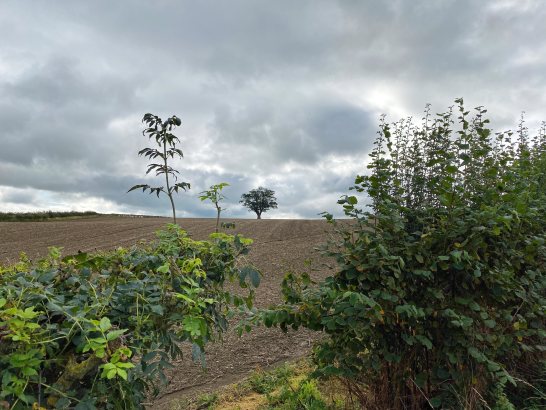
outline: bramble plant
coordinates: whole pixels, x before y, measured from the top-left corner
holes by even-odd
[[[227,327],[227,314],[234,307],[245,311],[252,306],[255,286],[259,283],[259,273],[250,266],[240,266],[245,261],[239,256],[246,254],[252,241],[237,235],[211,234],[209,241],[194,241],[176,225],[168,225],[166,229],[158,232],[158,240],[142,247],[95,254],[82,253],[61,258],[59,248],[51,248],[49,257],[34,266],[24,257],[21,262],[11,267],[0,267],[0,407],[14,410],[34,408],[78,409],[143,409],[146,398],[157,393],[160,384],[166,383],[165,369],[172,367],[171,360],[181,357],[180,342],[191,342],[194,360],[203,361],[206,344],[219,339]],[[237,280],[240,286],[248,290],[246,295],[234,295],[223,288],[225,280]]]
[[[315,288],[307,275],[287,275],[282,286],[286,304],[261,313],[265,325],[304,327],[325,332],[330,336],[316,348],[314,355],[319,374],[343,376],[363,408],[382,409],[462,408],[467,409],[536,409],[546,402],[546,168],[546,125],[532,139],[522,120],[516,132],[491,133],[483,107],[477,107],[473,116],[464,107],[462,99],[457,99],[455,109],[433,116],[428,106],[420,127],[410,119],[388,124],[383,117],[369,166],[370,174],[356,177],[354,190],[367,193],[371,201],[371,212],[358,208],[358,196],[345,196],[339,202],[353,222],[348,224],[334,220],[331,214],[324,215],[336,228],[339,240],[325,248],[325,253],[338,261],[338,271]]]
[[[216,209],[217,213],[216,219],[215,232],[218,232],[221,211],[226,209],[220,206],[220,202],[224,200],[225,196],[223,195],[222,190],[225,187],[230,185],[226,182],[222,182],[222,183],[210,186],[209,190],[201,192],[199,197],[201,201],[210,200],[214,205]]]
[[[143,193],[148,190],[151,194],[155,193],[159,197],[160,193],[166,194],[169,198],[172,209],[173,219],[173,223],[176,224],[176,211],[173,196],[173,192],[178,193],[180,189],[185,191],[190,188],[190,184],[186,182],[177,182],[179,171],[171,167],[168,163],[168,158],[174,159],[176,157],[183,158],[183,152],[175,146],[180,140],[172,132],[174,128],[181,125],[181,121],[178,117],[173,116],[164,121],[159,116],[148,113],[144,115],[142,122],[146,124],[147,128],[143,131],[143,135],[147,135],[150,140],[155,139],[156,142],[160,149],[150,148],[145,148],[138,152],[139,156],[143,155],[150,160],[161,159],[161,163],[153,163],[148,165],[146,175],[155,170],[155,176],[164,175],[166,186],[153,187],[147,184],[139,184],[130,188],[128,192],[138,189],[142,189]],[[170,178],[174,179],[174,184],[171,185],[172,181]]]
[[[274,196],[275,192],[273,190],[262,187],[260,187],[242,195],[241,198],[240,203],[251,211],[256,213],[257,219],[261,219],[262,213],[268,211],[266,210],[277,208],[278,205],[276,197]]]

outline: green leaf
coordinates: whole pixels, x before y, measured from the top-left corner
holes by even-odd
[[[458,168],[454,165],[447,165],[449,166],[445,166],[447,167],[445,168],[448,173],[452,174],[457,172]]]
[[[116,372],[122,379],[127,380],[127,376],[128,376],[126,371],[118,366]]]
[[[438,396],[431,398],[429,401],[431,405],[435,408],[438,408],[442,406],[443,401],[441,397],[439,396]]]
[[[165,274],[169,272],[170,270],[170,266],[169,262],[165,262],[163,265],[158,268],[157,267],[157,272],[161,273],[165,273]]]
[[[496,321],[492,319],[487,319],[489,320],[484,320],[483,322],[487,327],[492,329],[493,328],[496,326]]]
[[[137,184],[139,185],[135,185],[128,190],[127,192],[130,192],[134,190],[142,188],[143,190],[143,191],[148,188],[149,188],[149,185],[145,184]]]
[[[256,289],[259,286],[261,279],[259,271],[249,266],[244,266],[246,267],[241,268],[239,272],[239,279],[242,284],[245,280],[248,275],[250,282]]]
[[[135,365],[129,362],[120,362],[116,363],[116,365],[118,368],[122,368],[127,369],[134,368],[135,366]]]
[[[252,284],[256,289],[260,284],[260,283],[261,277],[260,279],[260,274],[257,270],[253,269],[252,269],[250,273],[250,279]]]
[[[501,367],[498,363],[491,361],[487,361],[487,369],[491,372],[495,372],[501,369]]]
[[[107,341],[112,341],[118,338],[128,330],[126,329],[121,329],[119,330],[114,330],[108,333],[106,336]]]
[[[202,335],[201,328],[203,319],[197,317],[187,316],[186,316],[183,321],[183,327],[185,331],[189,333],[193,337],[197,337]]]
[[[99,326],[102,332],[105,332],[109,330],[112,326],[109,318],[107,317],[103,317],[100,321]]]
[[[469,346],[467,350],[470,355],[480,363],[487,361],[485,355],[476,348],[472,346]]]
[[[163,306],[159,305],[152,305],[150,308],[152,312],[160,316],[162,316],[163,315],[165,310]],[[185,297],[185,295],[179,294],[177,292],[176,296],[178,297],[179,295]],[[194,301],[190,299],[189,299],[192,303]]]
[[[38,373],[36,370],[36,369],[29,367],[23,367],[21,371],[24,376],[28,377],[38,375]]]
[[[427,373],[423,372],[420,373],[415,376],[415,382],[420,388],[424,388],[426,383],[428,379],[428,377]]]
[[[417,340],[429,350],[433,348],[433,345],[430,339],[427,337],[423,335],[415,335],[415,339]]]
[[[147,362],[151,362],[158,354],[158,352],[156,351],[152,351],[147,353],[142,357],[143,361]]]
[[[104,348],[99,348],[95,350],[95,355],[99,358],[104,358],[106,354],[106,352]]]

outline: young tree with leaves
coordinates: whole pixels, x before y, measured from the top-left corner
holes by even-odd
[[[255,212],[257,216],[257,219],[261,219],[261,214],[267,210],[277,208],[277,200],[274,194],[276,193],[272,190],[262,187],[260,187],[242,195],[241,198],[240,203],[251,211]]]
[[[164,121],[159,116],[148,113],[144,115],[142,122],[146,124],[147,128],[143,131],[143,135],[147,135],[150,140],[155,139],[159,149],[153,148],[143,148],[137,155],[146,157],[150,160],[154,160],[159,157],[162,162],[149,164],[147,169],[146,174],[155,171],[156,176],[164,175],[166,186],[153,187],[147,184],[138,184],[129,189],[128,192],[141,188],[143,192],[148,190],[151,194],[155,193],[159,197],[160,192],[167,195],[171,204],[174,224],[176,224],[176,211],[173,196],[173,192],[178,193],[179,189],[185,190],[190,189],[190,184],[186,182],[177,182],[179,171],[171,167],[168,162],[168,158],[174,159],[176,157],[183,158],[183,152],[175,145],[181,141],[171,132],[174,128],[181,125],[181,121],[178,117],[173,116]]]
[[[226,209],[220,206],[220,202],[225,199],[225,197],[222,192],[222,189],[230,184],[223,182],[219,184],[213,185],[207,190],[201,192],[199,197],[201,201],[210,200],[214,205],[217,211],[216,224],[215,228],[215,232],[218,232],[219,223],[221,211]]]

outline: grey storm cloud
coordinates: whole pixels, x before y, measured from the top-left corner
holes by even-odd
[[[165,117],[176,114],[184,121],[178,133],[185,158],[175,164],[193,189],[176,197],[180,213],[185,216],[213,216],[212,208],[200,202],[196,194],[221,180],[232,184],[226,190],[229,217],[253,217],[237,203],[242,193],[263,184],[276,191],[280,209],[267,213],[271,217],[316,217],[320,211],[337,211],[336,200],[352,183],[356,174],[365,172],[366,154],[371,150],[380,114],[385,113],[390,121],[410,115],[419,118],[426,102],[437,112],[445,110],[456,97],[464,97],[470,107],[485,105],[493,116],[492,123],[496,130],[514,126],[521,111],[525,111],[530,128],[544,118],[546,98],[546,5],[541,0],[455,1],[326,1],[191,1],[180,0],[95,2],[6,0],[0,4],[0,190],[0,210],[67,209],[94,207],[99,211],[168,214],[168,203],[138,192],[126,193],[129,186],[145,181],[146,160],[135,154],[150,143],[142,134],[141,116],[148,111]]]
[[[370,148],[372,140],[366,137],[375,133],[375,119],[366,111],[345,102],[325,103],[318,101],[304,103],[300,101],[287,103],[273,100],[267,103],[261,102],[237,111],[233,110],[228,106],[216,112],[212,126],[217,137],[217,143],[221,148],[221,152],[229,152],[230,147],[236,147],[240,150],[244,150],[245,146],[259,147],[262,159],[260,168],[271,171],[271,167],[263,166],[264,162],[272,167],[290,161],[306,163],[314,163],[322,156],[331,153],[345,154],[357,151],[364,151]]]

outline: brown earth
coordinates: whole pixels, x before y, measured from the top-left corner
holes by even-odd
[[[155,409],[175,408],[177,400],[185,395],[208,391],[241,380],[254,369],[267,367],[303,356],[309,352],[312,342],[317,339],[318,334],[302,330],[285,333],[279,330],[259,327],[239,338],[233,330],[229,331],[221,344],[210,345],[207,350],[207,368],[204,372],[200,365],[191,363],[190,355],[175,363],[175,367],[170,373],[170,383],[149,407]],[[143,239],[152,239],[154,231],[171,221],[166,218],[146,218],[102,216],[63,221],[33,222],[0,222],[0,264],[16,260],[20,251],[25,251],[31,259],[46,255],[48,246],[63,246],[65,254],[111,249],[121,246],[130,246]],[[326,241],[329,228],[325,221],[315,220],[229,220],[237,224],[234,232],[255,240],[248,259],[263,272],[263,279],[256,293],[256,305],[264,308],[281,300],[280,285],[286,271],[310,271],[305,265],[307,259],[312,261],[310,274],[315,280],[323,278],[330,273],[319,253],[313,249]],[[179,224],[195,239],[205,239],[214,229],[214,219],[180,219]]]

